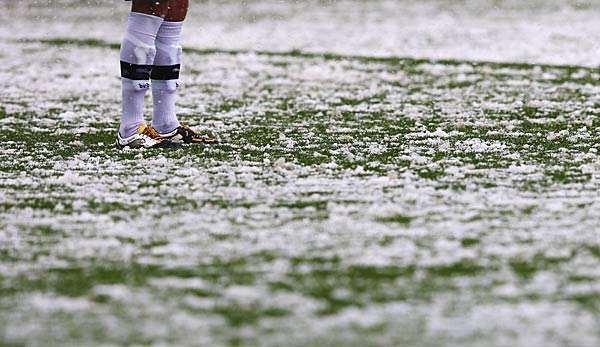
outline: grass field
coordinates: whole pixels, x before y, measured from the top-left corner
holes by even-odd
[[[0,345],[177,345],[204,346],[597,346],[600,342],[600,237],[600,154],[600,76],[597,69],[581,66],[445,59],[378,58],[361,55],[293,51],[187,47],[185,81],[179,100],[180,119],[220,138],[220,146],[122,152],[113,147],[119,112],[118,40],[76,39],[51,34],[0,43]]]

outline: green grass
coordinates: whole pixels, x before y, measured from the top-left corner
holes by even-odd
[[[0,342],[19,345],[38,344],[54,332],[57,343],[181,344],[184,334],[203,334],[215,345],[250,345],[284,336],[292,345],[313,340],[297,336],[325,329],[333,341],[382,341],[414,328],[414,341],[442,341],[442,335],[430,335],[426,327],[433,318],[456,329],[483,324],[472,312],[505,314],[526,307],[534,326],[552,310],[571,324],[581,317],[598,318],[599,296],[581,286],[600,282],[594,269],[600,253],[593,227],[597,224],[597,136],[600,132],[594,94],[583,86],[597,86],[593,69],[583,67],[359,56],[289,52],[186,49],[191,83],[180,94],[181,119],[221,138],[220,145],[141,151],[119,151],[113,146],[119,105],[108,85],[118,88],[116,75],[89,86],[91,91],[78,95],[52,88],[0,96],[0,143],[0,308]],[[65,47],[83,55],[114,54],[119,45],[96,40],[54,39],[16,42],[18,49],[45,48],[37,53],[43,70],[57,78],[80,78],[81,70],[66,71],[62,66],[71,59]],[[502,332],[481,329],[456,343],[472,346],[479,338],[492,340]],[[8,335],[29,322],[39,328],[29,336]],[[319,69],[320,76],[305,77],[307,67]],[[326,345],[327,339],[316,336],[314,345]]]

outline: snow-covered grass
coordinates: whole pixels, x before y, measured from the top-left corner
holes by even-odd
[[[203,1],[192,1],[191,14],[186,22],[184,43],[199,48],[241,49],[289,51],[294,49],[320,53],[332,53],[375,56],[405,56],[421,58],[442,58],[510,62],[530,62],[598,66],[600,53],[600,2],[596,0],[376,0],[264,0],[257,1],[219,0]],[[46,0],[28,1],[0,0],[0,38],[42,38],[50,36],[100,39],[119,42],[129,4],[121,0]]]
[[[188,45],[184,84],[179,101],[182,120],[221,137],[220,146],[120,152],[113,147],[119,109],[118,40],[93,36],[78,40],[65,32],[81,24],[73,20],[53,20],[43,35],[21,33],[18,42],[1,33],[0,50],[0,345],[97,345],[434,346],[598,346],[600,307],[600,199],[598,70],[584,67],[537,65],[510,62],[480,63],[467,59],[371,58],[348,43],[347,51],[332,48],[326,56],[291,50],[281,41],[254,53],[245,47]],[[356,5],[375,13],[392,2],[373,2]],[[276,6],[291,13],[298,5],[320,14],[318,7],[292,3]],[[268,17],[264,1],[250,5]],[[75,7],[83,18],[93,12],[89,7]],[[33,13],[52,13],[47,5],[38,5]],[[0,2],[16,14],[22,5]],[[597,10],[572,8],[583,17]],[[100,19],[111,12],[99,2]],[[480,7],[464,2],[464,14]],[[506,13],[532,11],[508,6]],[[232,3],[198,5],[233,8]]]

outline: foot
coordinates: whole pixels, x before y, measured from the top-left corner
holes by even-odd
[[[167,141],[174,144],[179,144],[183,143],[188,144],[214,144],[219,143],[217,139],[211,136],[203,135],[198,134],[188,126],[184,124],[182,124],[172,131],[168,133],[159,133],[162,140]]]
[[[152,127],[145,124],[141,124],[138,129],[136,134],[129,137],[124,138],[118,133],[116,144],[120,149],[127,148],[154,148],[165,147],[166,143],[161,137],[159,133]]]

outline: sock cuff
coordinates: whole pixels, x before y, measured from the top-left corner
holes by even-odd
[[[175,22],[163,21],[157,33],[157,39],[177,40],[178,41],[181,35],[182,30],[183,26],[183,22]]]
[[[157,16],[149,14],[137,12],[130,12],[128,17],[130,18],[142,20],[150,20],[161,24],[165,22],[164,18]]]
[[[156,37],[158,32],[164,21],[164,19],[160,17],[150,15],[136,12],[130,12],[128,19],[127,33],[133,33],[140,34],[146,36]]]

